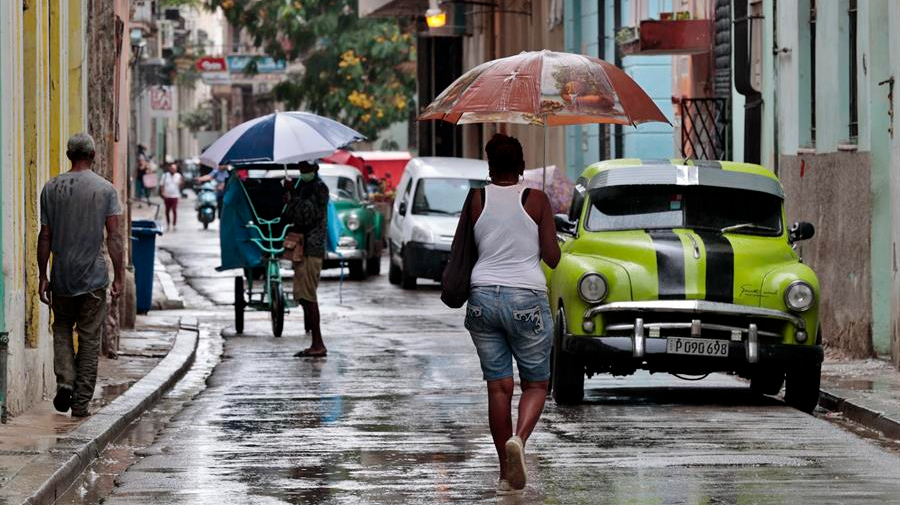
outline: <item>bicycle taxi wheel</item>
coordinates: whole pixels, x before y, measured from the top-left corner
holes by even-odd
[[[270,316],[273,335],[276,337],[281,337],[283,332],[284,323],[285,307],[284,295],[282,290],[281,283],[277,283],[272,289],[272,293],[270,303]]]
[[[243,333],[244,327],[244,312],[246,305],[246,301],[244,295],[244,284],[242,276],[236,276],[234,280],[234,300],[235,322],[235,327],[236,333],[240,334]]]

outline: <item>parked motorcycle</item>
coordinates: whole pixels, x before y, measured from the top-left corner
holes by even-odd
[[[217,200],[215,183],[211,181],[207,181],[201,185],[197,191],[197,198],[196,209],[198,213],[198,219],[203,225],[204,229],[208,228],[209,224],[215,220],[217,211]]]

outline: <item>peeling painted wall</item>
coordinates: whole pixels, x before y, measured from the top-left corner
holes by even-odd
[[[52,395],[55,389],[50,310],[38,301],[37,284],[36,240],[39,229],[39,194],[47,179],[68,168],[64,159],[65,143],[73,128],[80,132],[86,98],[85,87],[78,84],[82,77],[80,55],[85,54],[83,16],[84,0],[7,0],[0,3],[0,74],[7,76],[0,94],[0,147],[0,178],[0,193],[4,239],[2,245],[2,311],[10,338],[8,366],[8,397],[10,414],[15,415]]]
[[[786,208],[789,223],[796,221],[808,221],[816,226],[815,238],[800,244],[802,258],[818,273],[822,291],[822,307],[820,311],[825,344],[843,351],[854,357],[863,358],[873,356],[871,332],[872,324],[870,242],[872,198],[869,153],[833,153],[816,155],[782,156],[779,175],[785,188]]]

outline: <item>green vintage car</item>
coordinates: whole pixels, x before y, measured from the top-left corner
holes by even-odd
[[[329,186],[330,195],[344,228],[339,240],[336,252],[328,252],[322,268],[338,268],[342,259],[348,263],[350,278],[359,280],[371,275],[380,275],[382,252],[384,248],[383,223],[384,217],[369,201],[362,175],[359,170],[351,166],[321,163],[318,176]]]
[[[585,376],[601,373],[628,375],[639,369],[695,376],[716,372],[732,372],[749,379],[753,391],[769,395],[778,394],[784,383],[786,402],[808,413],[816,407],[823,354],[819,326],[819,285],[815,273],[803,263],[794,248],[796,242],[813,237],[814,229],[808,222],[787,227],[783,207],[783,188],[775,175],[761,166],[744,163],[625,159],[600,162],[589,166],[577,181],[570,214],[555,216],[563,254],[556,269],[547,271],[550,301],[556,324],[552,363],[552,390],[557,404],[577,403],[583,399]]]

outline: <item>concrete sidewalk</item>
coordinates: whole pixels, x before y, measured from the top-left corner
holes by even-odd
[[[826,361],[823,365],[820,400],[819,405],[828,410],[842,415],[849,420],[879,432],[889,439],[900,440],[900,372],[887,361],[878,359],[865,360]]]
[[[101,453],[104,447],[147,409],[184,374],[193,361],[198,340],[197,321],[191,318],[178,319],[158,314],[139,317],[137,330],[123,332],[120,339],[120,354],[117,360],[101,358],[95,395],[91,405],[92,417],[79,419],[55,411],[49,399],[25,413],[15,417],[0,429],[0,504],[39,504],[51,503],[66,490],[83,469]]]

